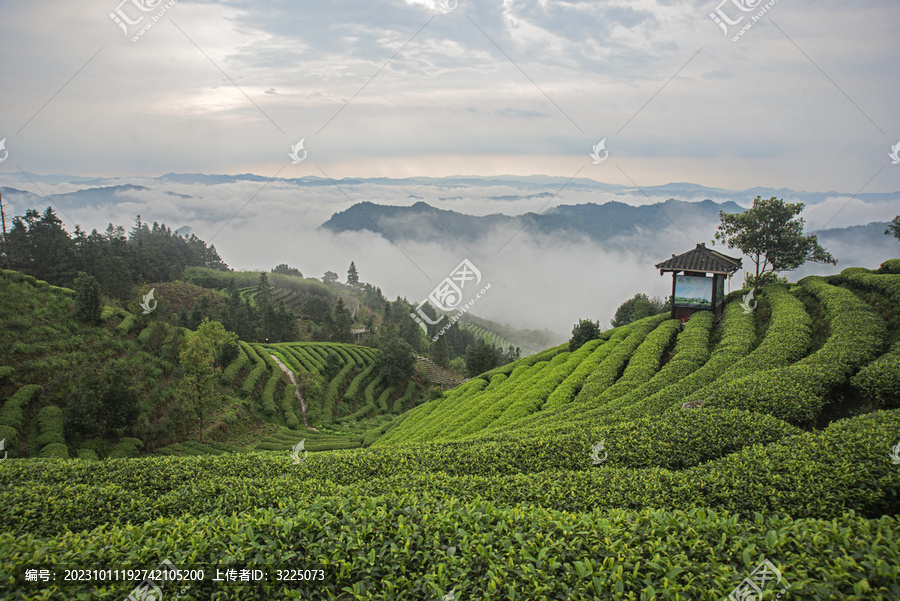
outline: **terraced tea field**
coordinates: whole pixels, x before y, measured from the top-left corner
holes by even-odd
[[[0,597],[12,599],[122,599],[134,589],[134,582],[25,582],[24,570],[38,566],[152,569],[166,559],[180,569],[248,568],[266,570],[266,578],[251,582],[161,583],[166,598],[184,588],[182,599],[329,599],[704,600],[738,599],[758,585],[764,599],[900,599],[900,261],[894,259],[875,271],[848,269],[839,275],[762,288],[754,312],[741,308],[742,290],[728,296],[721,321],[702,311],[683,324],[662,314],[611,330],[573,351],[566,343],[480,375],[364,434],[359,448],[317,451],[315,438],[306,433],[308,454],[287,451],[300,429],[281,434],[268,451],[191,456],[126,458],[102,461],[9,458],[1,464]],[[267,347],[296,373],[321,372],[328,351],[344,359],[321,402],[309,409],[310,425],[388,406],[402,391],[387,392],[367,370],[373,353],[361,347],[298,344]],[[265,395],[274,371],[264,345],[242,345],[242,356],[223,373],[287,428],[297,423],[277,401],[288,397],[278,383]],[[339,408],[349,388],[364,389],[365,404]],[[0,422],[37,397],[6,399]],[[317,570],[318,580],[278,580],[292,570]],[[49,440],[55,416],[43,418]]]

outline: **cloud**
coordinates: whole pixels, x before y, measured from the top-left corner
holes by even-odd
[[[593,177],[627,185],[623,171],[642,184],[681,180],[733,187],[760,185],[855,193],[886,163],[886,151],[900,136],[891,101],[900,91],[889,55],[874,49],[889,47],[900,6],[886,0],[873,2],[865,14],[839,2],[776,4],[777,20],[789,39],[768,22],[757,23],[739,43],[731,43],[708,17],[709,3],[664,1],[462,3],[447,16],[427,1],[297,3],[278,0],[261,5],[244,0],[176,4],[135,44],[109,18],[117,3],[91,8],[54,1],[32,4],[20,0],[0,5],[0,54],[5,64],[0,135],[7,136],[11,159],[0,166],[0,173],[13,170],[91,175],[156,175],[171,171],[276,173],[285,167],[286,149],[306,136],[311,158],[291,173],[340,172],[340,176],[417,174],[480,173],[547,173],[568,177],[587,165],[589,146],[606,137],[612,160]],[[870,182],[867,192],[900,189],[900,170],[891,168]]]

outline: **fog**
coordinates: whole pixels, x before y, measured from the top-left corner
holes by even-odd
[[[208,185],[139,178],[23,185],[22,178],[0,177],[0,185],[48,194],[64,194],[101,185],[132,183],[149,189],[118,192],[112,203],[73,202],[71,197],[47,197],[32,207],[42,210],[53,202],[67,229],[104,230],[109,222],[130,229],[137,214],[147,223],[160,222],[174,229],[187,226],[193,234],[214,245],[228,265],[237,270],[267,270],[282,262],[298,268],[308,277],[320,277],[328,270],[335,271],[344,282],[350,261],[355,262],[362,281],[378,286],[390,300],[400,296],[416,303],[424,299],[464,259],[469,259],[482,273],[481,287],[489,283],[491,289],[469,310],[476,315],[519,328],[549,329],[564,337],[581,317],[598,321],[606,328],[618,305],[638,292],[663,297],[671,293],[671,277],[661,277],[653,265],[675,254],[686,252],[702,241],[711,247],[716,223],[677,223],[662,231],[646,229],[634,235],[617,236],[600,246],[594,240],[566,235],[533,235],[517,227],[500,227],[472,243],[464,243],[428,229],[416,220],[401,225],[414,239],[389,240],[371,231],[334,233],[318,228],[334,214],[362,201],[404,206],[423,201],[442,209],[477,215],[538,213],[560,204],[601,203],[613,200],[634,205],[665,201],[668,197],[525,185],[452,186],[444,184],[404,186],[396,182],[301,186],[278,180],[269,183],[245,181]],[[807,231],[886,221],[898,213],[898,201],[868,203],[838,195],[806,209]],[[891,254],[900,256],[900,245],[885,235],[861,247],[836,241],[828,248],[839,260],[838,266],[808,265],[787,277],[794,279],[813,273],[834,273],[848,266],[875,267]],[[27,208],[24,198],[7,192],[3,200],[13,203],[20,214]],[[744,274],[739,270],[725,290],[741,288]],[[718,244],[715,249],[739,258],[740,252]],[[736,195],[734,200],[747,207],[751,199]],[[748,258],[743,266],[753,268]]]

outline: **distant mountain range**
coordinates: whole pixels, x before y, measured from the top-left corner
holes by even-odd
[[[700,224],[719,222],[719,212],[732,213],[744,211],[742,207],[731,201],[718,203],[711,200],[688,202],[671,199],[664,202],[650,205],[634,206],[614,201],[602,204],[560,205],[542,213],[528,213],[516,216],[498,214],[476,216],[435,208],[421,201],[409,206],[387,206],[366,202],[359,203],[344,211],[335,214],[320,227],[335,233],[365,230],[380,234],[392,240],[416,240],[425,241],[433,238],[436,232],[449,239],[466,242],[474,242],[501,226],[534,234],[555,235],[582,235],[602,244],[617,236],[631,236],[646,231],[661,231],[674,224]]]
[[[523,193],[491,196],[493,200],[515,201],[530,198],[551,197],[564,188],[568,190],[604,192],[604,196],[632,196],[636,194],[684,200],[735,200],[748,205],[757,195],[764,198],[775,197],[800,201],[810,204],[815,204],[834,197],[853,197],[866,203],[900,201],[900,192],[853,194],[833,191],[825,192],[811,192],[759,187],[742,190],[730,190],[683,182],[675,182],[662,185],[638,187],[606,183],[586,178],[570,178],[541,175],[522,176],[514,175],[387,178],[346,178],[335,180],[311,175],[299,178],[270,178],[254,174],[224,175],[220,174],[168,173],[158,177],[84,177],[59,174],[41,174],[15,172],[3,174],[3,182],[14,182],[21,188],[32,189],[34,183],[52,185],[67,183],[97,191],[107,189],[126,189],[128,184],[138,181],[165,185],[166,183],[181,184],[218,185],[239,182],[279,182],[303,187],[376,185],[397,187],[432,186],[445,190],[459,190],[500,186],[522,189]],[[442,200],[462,198],[459,194],[436,198]],[[0,188],[5,192],[14,190],[10,188]],[[411,194],[410,198],[422,198]]]
[[[707,239],[719,221],[719,212],[732,213],[742,211],[756,196],[784,198],[788,202],[800,201],[812,206],[829,198],[852,196],[836,192],[807,192],[760,187],[736,191],[681,182],[639,188],[605,183],[585,178],[572,179],[543,175],[519,176],[515,175],[389,178],[347,178],[336,180],[313,176],[272,179],[253,174],[223,175],[218,174],[170,173],[157,177],[129,177],[99,178],[14,172],[1,175],[6,187],[0,187],[5,203],[12,204],[19,215],[27,208],[44,209],[49,203],[65,211],[133,202],[148,204],[165,199],[195,199],[194,195],[172,192],[170,187],[207,197],[205,188],[245,182],[277,182],[282,186],[296,186],[301,195],[304,188],[333,188],[337,201],[379,198],[379,203],[363,201],[331,216],[320,228],[332,232],[370,231],[394,240],[473,242],[499,229],[556,237],[585,237],[612,249],[634,235],[642,235],[643,244],[652,245],[655,239],[647,233],[660,232],[676,226],[692,238]],[[851,226],[818,232],[820,238],[833,240],[843,245],[865,247],[873,253],[886,252],[882,221],[861,226],[859,219]],[[433,206],[441,201],[486,201],[503,212],[484,215],[473,215]],[[562,191],[584,203],[554,206],[545,211],[515,214],[517,201],[552,202]],[[900,192],[851,195],[867,205],[896,205],[900,214]],[[190,218],[199,222],[217,219],[215,199],[210,204],[194,205]],[[41,186],[66,185],[70,191],[46,195]],[[657,203],[637,205],[620,202],[619,198],[634,202],[636,196]],[[417,201],[411,205],[395,206],[404,202]]]

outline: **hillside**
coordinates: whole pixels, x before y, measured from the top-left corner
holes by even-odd
[[[891,260],[877,272],[853,267],[829,278],[810,276],[794,284],[763,287],[754,311],[742,309],[743,290],[730,294],[720,321],[707,312],[695,313],[685,325],[662,314],[607,331],[573,351],[565,343],[480,375],[370,431],[359,448],[310,453],[294,460],[287,450],[198,457],[150,457],[101,461],[8,459],[0,468],[5,576],[0,577],[0,596],[12,599],[61,598],[121,599],[133,590],[135,582],[24,583],[23,571],[41,564],[78,567],[117,564],[150,569],[166,559],[181,569],[261,568],[270,576],[253,583],[189,582],[184,599],[617,599],[719,600],[758,582],[768,598],[813,599],[890,600],[900,595],[900,327],[900,260]],[[316,369],[314,353],[301,342],[269,347],[298,374]],[[317,570],[312,580],[278,581],[279,570]],[[242,345],[242,374],[261,345]],[[176,592],[175,583],[161,583],[164,592]]]
[[[153,319],[208,291],[188,284],[158,284],[159,311],[146,315],[111,306],[105,307],[96,326],[84,323],[73,316],[73,290],[53,286],[17,272],[2,270],[0,274],[0,307],[4,315],[0,338],[0,436],[10,457],[78,457],[91,460],[153,454],[176,455],[287,449],[306,438],[308,451],[361,447],[363,432],[416,405],[425,382],[414,379],[401,386],[391,386],[375,370],[380,351],[364,346],[331,342],[237,343],[233,358],[223,362],[217,384],[218,405],[203,425],[187,419],[190,410],[179,387],[183,377],[178,351],[197,332]]]

